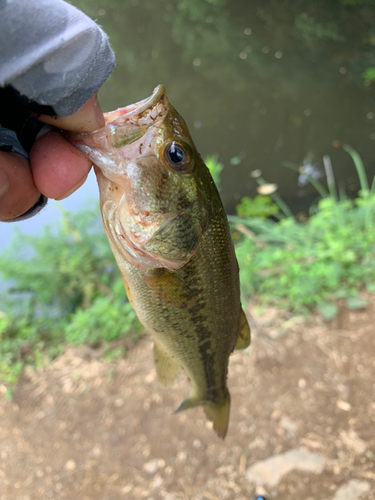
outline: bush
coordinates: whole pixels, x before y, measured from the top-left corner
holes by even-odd
[[[12,385],[18,378],[23,366],[28,363],[41,364],[45,356],[54,357],[62,351],[67,342],[77,344],[82,343],[97,346],[131,333],[134,339],[138,334],[140,329],[133,310],[127,300],[121,276],[103,230],[97,208],[81,211],[78,217],[63,210],[61,218],[54,228],[46,227],[42,235],[30,236],[17,232],[8,248],[0,257],[0,270],[2,278],[9,283],[0,300],[0,379]]]
[[[366,287],[370,291],[375,291],[375,233],[373,229],[375,222],[375,194],[369,189],[364,169],[358,153],[348,146],[344,146],[345,150],[350,153],[356,166],[362,190],[354,201],[344,198],[338,200],[334,184],[329,185],[330,195],[321,185],[318,190],[326,195],[315,208],[311,217],[304,223],[299,222],[293,217],[285,217],[279,212],[280,222],[262,218],[252,218],[230,217],[238,232],[243,235],[236,245],[236,251],[240,266],[241,280],[243,293],[248,297],[254,294],[265,304],[271,303],[298,313],[307,313],[316,307],[326,319],[332,318],[338,311],[336,303],[337,299],[345,299],[347,306],[352,309],[364,307],[365,302],[357,296],[362,287]]]

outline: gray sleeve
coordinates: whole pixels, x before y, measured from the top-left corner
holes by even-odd
[[[76,111],[97,91],[108,77],[114,66],[115,60],[106,35],[98,25],[79,10],[62,0],[0,0],[0,87],[11,86],[29,99],[41,105],[51,106],[58,116],[68,116]]]
[[[8,151],[15,152],[28,159],[28,154],[23,147],[19,141],[15,132],[11,130],[5,128],[0,125],[0,151]]]

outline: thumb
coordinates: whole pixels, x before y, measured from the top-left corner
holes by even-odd
[[[94,94],[80,109],[70,116],[65,117],[42,115],[38,116],[38,120],[55,127],[61,129],[74,132],[90,132],[99,129],[105,125],[104,117],[96,94]]]

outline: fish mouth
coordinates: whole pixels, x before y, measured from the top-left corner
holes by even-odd
[[[104,113],[105,121],[106,125],[124,117],[129,118],[134,115],[140,115],[146,111],[154,107],[157,102],[161,101],[166,94],[166,90],[163,84],[159,84],[153,91],[151,96],[140,101],[129,105],[111,112]]]

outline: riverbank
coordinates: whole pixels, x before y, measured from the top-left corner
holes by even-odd
[[[265,310],[259,317],[250,309],[254,343],[248,351],[233,353],[230,364],[229,383],[232,399],[231,417],[228,435],[224,442],[216,438],[200,408],[176,415],[172,414],[189,391],[184,375],[167,391],[157,384],[152,358],[152,343],[147,337],[127,351],[126,358],[111,361],[100,359],[100,351],[84,347],[67,350],[50,365],[38,371],[28,369],[14,391],[12,402],[2,399],[0,406],[0,498],[16,500],[79,498],[83,500],[116,500],[121,499],[176,500],[251,499],[256,492],[278,500],[360,500],[372,500],[375,490],[375,436],[373,431],[375,422],[374,382],[375,378],[375,299],[366,296],[369,304],[365,311],[348,312],[344,308],[332,323],[326,323],[316,316],[308,319],[272,309]]]

